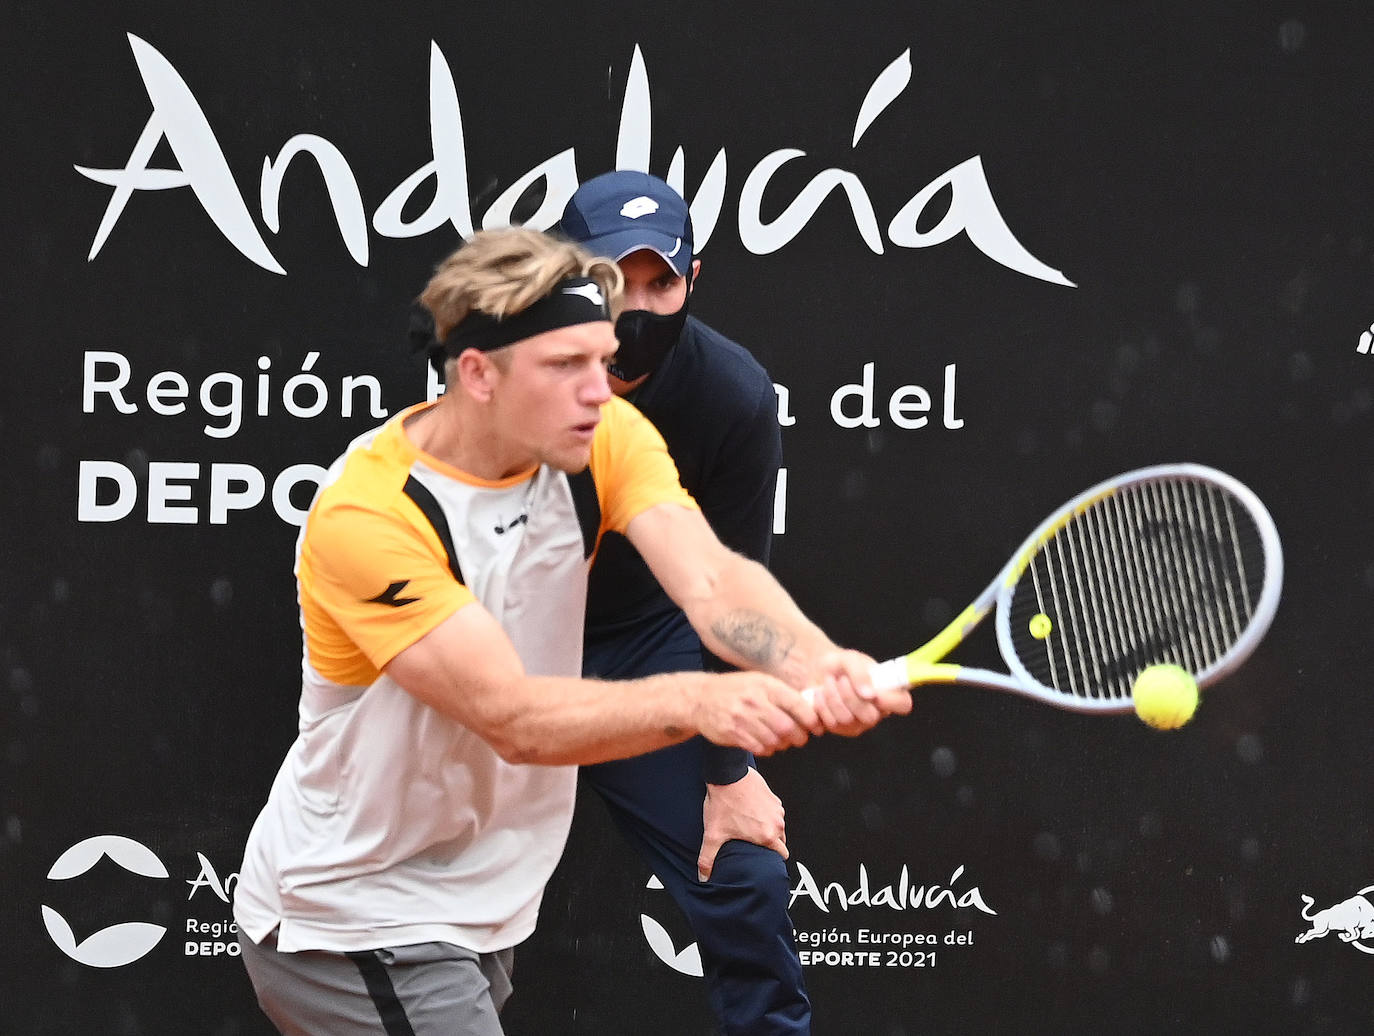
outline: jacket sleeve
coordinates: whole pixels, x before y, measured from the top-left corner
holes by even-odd
[[[782,455],[776,398],[771,382],[765,380],[750,407],[727,430],[709,476],[703,479],[697,500],[717,536],[728,547],[763,564],[768,564],[772,535],[775,489]],[[731,784],[744,776],[752,759],[746,751],[709,744],[703,756],[702,775],[706,784]],[[730,668],[703,648],[703,664],[707,670],[722,671]]]

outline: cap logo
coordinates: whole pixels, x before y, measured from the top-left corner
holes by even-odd
[[[659,208],[658,202],[646,196],[641,196],[627,202],[620,210],[620,214],[626,218],[635,219],[656,212]]]
[[[599,308],[605,309],[605,302],[600,288],[594,284],[584,284],[580,285],[561,288],[561,294],[582,296]]]

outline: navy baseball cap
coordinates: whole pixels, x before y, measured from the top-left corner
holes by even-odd
[[[622,170],[603,174],[583,183],[571,197],[563,213],[559,227],[564,235],[595,253],[618,261],[635,250],[648,249],[658,253],[679,276],[688,273],[693,255],[693,235],[689,209],[684,199],[663,180],[643,172]]]

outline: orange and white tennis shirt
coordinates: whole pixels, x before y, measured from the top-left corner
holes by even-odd
[[[509,764],[472,731],[414,698],[382,672],[392,659],[461,608],[478,601],[501,623],[531,675],[580,675],[588,559],[602,530],[624,531],[633,517],[659,502],[694,507],[656,430],[629,404],[615,397],[605,407],[592,445],[590,475],[570,476],[545,467],[498,483],[477,479],[417,450],[402,424],[429,404],[411,408],[354,442],[330,470],[301,532],[296,567],[304,645],[298,733],[249,837],[235,897],[235,916],[243,934],[259,943],[275,929],[278,949],[351,951],[444,940],[482,953],[513,946],[533,932],[542,891],[563,850],[574,805],[576,767]]]

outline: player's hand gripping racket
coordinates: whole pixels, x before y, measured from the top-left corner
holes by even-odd
[[[1283,559],[1278,533],[1267,510],[1253,492],[1228,475],[1196,464],[1175,464],[1140,469],[1103,482],[1064,505],[1036,529],[985,591],[960,615],[923,647],[873,667],[874,687],[888,689],[928,683],[958,683],[1015,692],[1061,708],[1088,713],[1121,713],[1133,710],[1132,684],[1145,667],[1168,662],[1185,668],[1202,687],[1223,678],[1251,654],[1270,625],[1280,597]],[[996,606],[996,638],[1009,674],[939,662]]]

